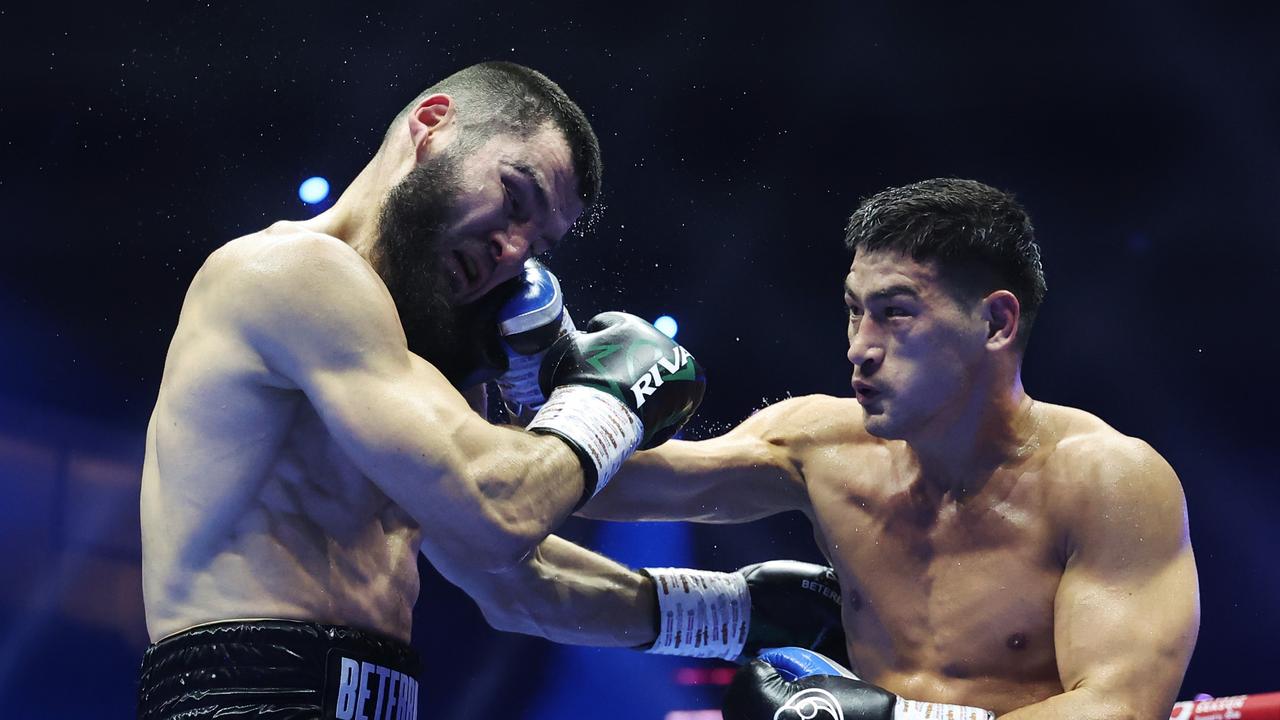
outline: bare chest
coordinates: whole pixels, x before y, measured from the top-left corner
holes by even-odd
[[[972,496],[961,501],[922,498],[897,476],[889,463],[875,468],[872,460],[850,457],[805,468],[817,536],[839,574],[845,596],[845,623],[855,668],[872,677],[888,674],[944,680],[995,676],[1010,681],[1056,678],[1053,643],[1053,603],[1062,570],[1055,533],[1035,485],[1037,477],[1025,477],[1010,485],[993,482],[1002,492]],[[850,468],[858,468],[857,478],[850,477]]]

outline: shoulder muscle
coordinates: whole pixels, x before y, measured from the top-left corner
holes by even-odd
[[[320,234],[299,232],[280,236],[258,235],[235,241],[214,253],[201,271],[201,281],[210,284],[210,310],[243,335],[246,342],[261,354],[270,368],[297,384],[301,376],[320,369],[340,369],[358,364],[407,361],[407,348],[393,301],[375,272],[361,256],[341,241]]]
[[[1130,564],[1147,557],[1153,561],[1173,556],[1188,543],[1185,501],[1180,482],[1170,465],[1148,444],[1104,426],[1065,442],[1058,461],[1068,466],[1062,474],[1063,485],[1059,490],[1065,500],[1056,504],[1061,508],[1071,508],[1069,516],[1063,519],[1068,529],[1069,549],[1075,560],[1098,566]]]

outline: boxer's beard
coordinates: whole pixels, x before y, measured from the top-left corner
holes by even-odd
[[[493,333],[492,311],[483,300],[460,306],[452,303],[450,278],[440,259],[445,246],[444,232],[460,189],[460,156],[447,152],[420,163],[389,191],[379,212],[377,244],[372,263],[393,297],[406,337],[409,350],[430,362],[456,385],[469,373],[483,363],[491,350],[486,342]]]

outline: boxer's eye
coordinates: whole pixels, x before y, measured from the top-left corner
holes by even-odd
[[[505,198],[509,214],[515,217],[519,217],[521,209],[521,205],[517,195],[513,193],[509,185],[504,181],[503,183]]]
[[[531,220],[531,216],[527,209],[527,205],[521,198],[524,190],[518,184],[503,178],[503,184],[510,215],[515,221],[523,223]]]
[[[909,314],[903,309],[895,306],[885,307],[884,314],[887,317],[905,317]]]

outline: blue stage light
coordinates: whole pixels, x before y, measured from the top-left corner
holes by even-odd
[[[678,331],[678,325],[676,321],[672,316],[664,315],[657,318],[654,322],[655,327],[670,338],[674,339]]]
[[[315,176],[307,179],[300,184],[298,191],[299,198],[305,203],[310,204],[316,204],[321,202],[327,198],[330,190],[329,182],[323,177]]]

